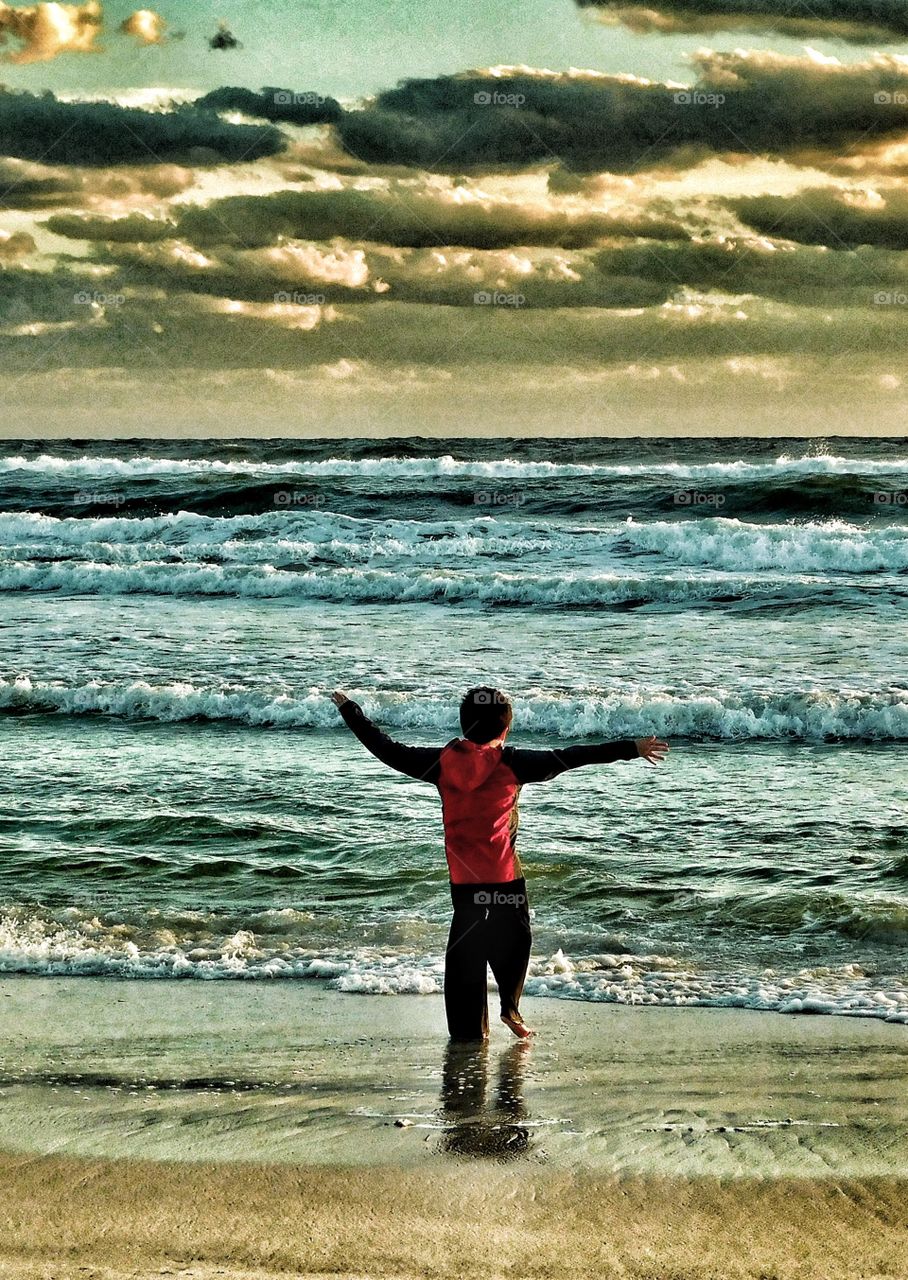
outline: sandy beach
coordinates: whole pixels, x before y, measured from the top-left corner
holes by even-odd
[[[790,1017],[719,1009],[630,1008],[548,1000],[526,1001],[541,1034],[529,1051],[513,1046],[500,1026],[485,1051],[447,1049],[438,997],[361,998],[302,983],[155,982],[9,978],[0,982],[4,1029],[0,1068],[3,1132],[0,1177],[0,1275],[15,1277],[264,1276],[280,1274],[370,1276],[908,1276],[905,1180],[908,1175],[907,1044],[904,1027],[867,1019]]]

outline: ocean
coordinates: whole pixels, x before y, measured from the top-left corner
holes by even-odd
[[[457,701],[469,684],[496,683],[515,700],[514,742],[528,747],[662,734],[673,750],[659,769],[639,761],[583,770],[523,790],[519,847],[535,915],[528,994],[636,1004],[733,1006],[908,1020],[908,439],[904,440],[401,440],[5,442],[0,462],[0,971],[16,974],[318,982],[364,996],[439,992],[449,909],[438,797],[433,788],[388,772],[344,729],[328,695],[341,687],[395,737],[435,745],[457,736]]]

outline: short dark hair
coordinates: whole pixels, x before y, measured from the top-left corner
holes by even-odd
[[[460,706],[460,723],[464,735],[468,740],[481,744],[487,743],[501,736],[511,724],[513,713],[511,703],[505,694],[498,690],[488,686],[479,686],[470,689],[465,693]]]

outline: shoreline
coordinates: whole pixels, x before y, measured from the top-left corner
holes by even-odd
[[[353,1280],[519,1276],[524,1280],[842,1280],[907,1276],[904,1206],[908,1197],[908,1035],[903,1027],[873,1020],[704,1009],[639,1008],[527,999],[525,1011],[541,1034],[527,1051],[496,1022],[486,1050],[448,1046],[439,997],[347,995],[309,984],[53,979],[0,978],[4,1036],[0,1050],[0,1280],[147,1280],[164,1274],[206,1280],[273,1280],[286,1275]]]
[[[527,997],[523,1013],[540,1035],[524,1047],[495,1020],[487,1047],[449,1045],[440,996],[367,996],[343,993],[312,983],[59,978],[0,978],[0,1006],[7,1029],[0,1052],[0,1100],[4,1122],[0,1150],[27,1155],[229,1162],[242,1159],[270,1164],[423,1167],[455,1158],[525,1163],[618,1176],[908,1177],[908,1034],[904,1026],[875,1019],[801,1016],[720,1008],[635,1006]]]

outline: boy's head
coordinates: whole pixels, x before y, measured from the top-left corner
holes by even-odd
[[[486,686],[480,686],[468,690],[464,696],[460,708],[460,722],[464,737],[473,742],[480,744],[488,743],[504,736],[507,732],[512,720],[512,706],[506,695],[499,690]]]

